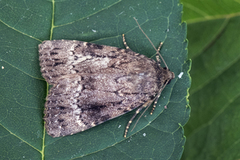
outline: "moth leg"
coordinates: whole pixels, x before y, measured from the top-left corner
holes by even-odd
[[[166,85],[164,85],[164,87],[161,89],[159,91],[156,97],[155,98],[153,107],[150,113],[150,115],[152,115],[156,107],[157,102],[160,96],[163,89],[164,88],[165,88]],[[161,56],[159,50],[160,52],[161,47],[163,43],[164,42],[161,42],[157,50],[156,57],[156,59],[158,63],[159,67],[161,67],[160,64],[161,61],[160,60],[159,56]]]
[[[150,113],[150,115],[152,115],[156,107],[157,102],[161,94],[161,92],[159,92],[158,95],[157,95],[153,105],[152,109]]]
[[[156,59],[158,63],[159,67],[160,65],[160,61],[161,63],[159,56],[162,56],[160,54],[160,50],[163,43],[164,42],[161,42],[157,50],[156,55]]]
[[[151,109],[150,115],[152,115],[156,107],[157,102],[161,94],[163,89],[165,88],[169,81],[169,79],[159,91],[156,97],[155,98],[152,110]]]
[[[125,35],[123,34],[122,33],[123,41],[123,42],[125,46],[125,48],[131,50],[129,46],[127,44],[125,39]]]
[[[125,129],[124,138],[126,138],[129,128],[133,120],[140,111],[144,108],[146,108],[139,118],[138,119],[136,123],[133,128],[134,129],[138,121],[145,112],[149,107],[153,101],[154,100],[150,100],[148,101],[138,108],[135,113],[129,121]]]

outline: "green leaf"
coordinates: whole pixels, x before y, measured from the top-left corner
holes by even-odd
[[[198,1],[186,0],[182,0],[180,1],[184,3],[183,8],[184,13],[183,16],[183,20],[185,20],[189,23],[205,22],[205,21],[218,19],[225,18],[230,18],[231,16],[235,16],[239,15],[239,0],[223,0],[219,1],[211,0],[204,0]]]
[[[177,0],[152,1],[138,0],[129,1],[125,0],[84,0],[80,1],[72,0],[41,1],[37,0],[26,1],[12,0],[1,0],[0,5],[0,43],[1,47],[0,54],[0,107],[0,144],[5,144],[0,146],[0,159],[59,159],[165,159],[180,159],[185,141],[183,127],[188,120],[190,111],[187,99],[187,90],[190,86],[189,68],[192,62],[186,61],[187,55],[186,24],[181,22],[182,7]],[[46,134],[44,127],[43,114],[45,99],[48,86],[41,75],[38,57],[38,46],[43,40],[54,39],[73,39],[124,48],[122,40],[122,34],[126,35],[126,40],[131,49],[148,57],[155,58],[155,51],[147,39],[139,29],[133,17],[137,18],[141,26],[157,48],[160,42],[164,42],[161,52],[170,69],[177,77],[163,90],[155,111],[151,117],[148,110],[141,118],[133,132],[129,132],[128,137],[124,140],[123,135],[127,123],[134,113],[134,111],[109,121],[83,132],[70,136],[53,138]],[[182,77],[178,77],[179,73]]]
[[[184,18],[188,23],[189,57],[193,62],[191,73],[192,79],[192,85],[190,91],[190,104],[192,109],[189,123],[184,127],[186,131],[187,141],[182,159],[185,160],[226,160],[233,160],[240,159],[240,152],[239,154],[240,145],[239,141],[240,135],[239,124],[240,126],[240,111],[239,107],[240,103],[239,99],[240,91],[239,79],[240,77],[239,71],[240,65],[240,52],[239,48],[240,40],[240,34],[239,30],[240,26],[240,1],[215,1],[211,0],[201,1],[197,1],[183,0],[184,10]]]

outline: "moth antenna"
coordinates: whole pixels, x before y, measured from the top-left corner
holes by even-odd
[[[161,41],[159,48],[159,50],[157,49],[156,48],[150,39],[145,33],[142,29],[137,20],[135,17],[133,17],[137,24],[139,28],[145,36],[149,41],[153,47],[156,51],[157,53],[155,54],[158,54],[162,60],[166,68],[168,69],[168,67],[165,61],[159,52],[160,49],[163,43]]]

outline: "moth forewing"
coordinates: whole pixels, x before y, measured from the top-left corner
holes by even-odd
[[[86,130],[104,122],[117,117],[135,109],[137,109],[135,114],[128,123],[125,131],[124,138],[127,135],[128,129],[134,118],[143,108],[147,108],[154,102],[152,113],[154,109],[162,91],[169,81],[174,78],[174,73],[169,71],[168,67],[165,69],[161,67],[159,58],[157,58],[157,62],[143,55],[136,53],[129,49],[124,39],[124,44],[127,49],[95,44],[86,42],[71,40],[62,40],[44,41],[39,46],[39,56],[42,75],[48,83],[53,85],[46,99],[44,115],[46,132],[51,136],[56,137],[70,135]],[[157,51],[157,56],[161,56],[159,52],[160,48]]]

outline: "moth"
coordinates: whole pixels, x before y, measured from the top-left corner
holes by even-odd
[[[130,125],[137,114],[144,108],[147,110],[152,103],[154,103],[151,113],[152,114],[162,91],[171,79],[175,77],[173,72],[171,72],[165,63],[166,69],[160,66],[159,52],[162,42],[157,50],[156,57],[157,61],[132,51],[127,45],[123,34],[123,42],[126,47],[126,49],[73,40],[51,40],[43,41],[39,46],[39,57],[42,75],[49,84],[54,86],[50,90],[46,100],[44,113],[45,127],[48,134],[53,137],[57,137],[71,135],[88,129],[133,110],[137,108],[136,112],[127,125],[125,130],[124,137],[126,137]],[[141,30],[140,25],[137,23]]]

